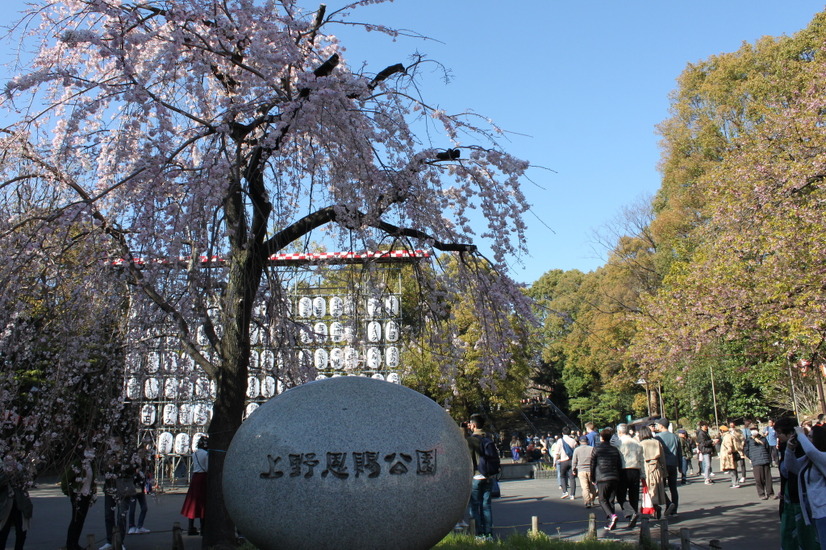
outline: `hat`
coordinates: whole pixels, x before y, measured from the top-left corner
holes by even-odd
[[[579,441],[582,442],[587,442],[588,440],[587,436],[582,435],[582,436],[579,437]]]
[[[676,433],[681,434],[688,435],[687,431],[684,429],[680,429],[676,431],[678,432]]]
[[[656,423],[667,428],[668,428],[669,424],[669,421],[665,418],[664,417],[656,420]]]
[[[722,424],[719,428],[719,431],[724,432],[725,432],[729,431],[729,428],[727,426],[723,425]]]

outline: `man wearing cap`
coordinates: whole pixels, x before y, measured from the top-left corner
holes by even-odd
[[[591,458],[594,447],[588,446],[588,439],[586,435],[579,436],[579,445],[573,450],[572,467],[572,473],[579,481],[582,490],[585,507],[588,508],[593,507],[596,496],[593,486],[593,481],[591,475]]]
[[[668,429],[669,423],[666,418],[659,418],[654,425],[656,436],[663,443],[667,474],[667,482],[670,494],[670,499],[666,498],[667,504],[665,512],[666,517],[676,515],[679,503],[678,486],[678,474],[679,458],[681,451],[681,447],[678,437]]]
[[[481,538],[492,539],[492,515],[491,500],[492,480],[479,472],[478,467],[478,457],[482,455],[482,438],[490,436],[483,430],[485,418],[478,414],[472,414],[468,423],[468,427],[472,433],[466,439],[471,455],[474,474],[470,499],[470,506],[471,514],[476,524],[477,535]]]

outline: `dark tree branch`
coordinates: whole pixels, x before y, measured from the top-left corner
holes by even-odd
[[[262,248],[262,253],[267,257],[277,253],[293,242],[304,236],[313,230],[331,222],[337,221],[339,208],[332,206],[327,206],[302,218],[276,234],[267,241]],[[380,220],[375,222],[367,222],[369,226],[376,228],[393,237],[407,237],[429,242],[433,248],[447,252],[461,252],[476,253],[477,246],[470,244],[443,242],[424,232],[416,229],[400,227]],[[357,223],[363,223],[366,217],[362,212],[356,212],[355,219]]]

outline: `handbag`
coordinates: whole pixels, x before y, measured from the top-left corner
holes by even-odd
[[[642,498],[640,510],[641,513],[647,515],[655,515],[656,513],[648,488],[646,481],[641,479],[642,493]]]
[[[497,498],[501,497],[501,494],[499,481],[496,477],[491,480],[492,481],[491,492],[491,498]]]

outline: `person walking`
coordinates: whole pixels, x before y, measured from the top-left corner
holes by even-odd
[[[677,514],[679,504],[678,481],[679,458],[682,452],[680,443],[678,437],[669,430],[669,421],[665,418],[661,418],[653,425],[657,432],[656,437],[663,443],[669,493],[665,513],[666,516],[673,516]]]
[[[576,486],[576,479],[573,475],[572,470],[572,461],[573,451],[577,444],[576,440],[571,437],[569,428],[565,427],[562,430],[562,436],[557,450],[556,461],[561,485],[562,493],[561,498],[575,500]]]
[[[182,507],[181,514],[188,518],[188,535],[194,536],[199,534],[194,523],[196,518],[200,520],[201,534],[203,534],[206,498],[206,490],[208,466],[208,437],[202,435],[196,443],[197,449],[192,455],[192,475],[187,493]]]
[[[746,441],[745,452],[752,464],[752,469],[758,496],[761,500],[767,500],[774,495],[771,471],[771,464],[772,460],[771,455],[770,448],[765,438],[761,435],[756,427],[751,427],[750,432],[751,437]]]
[[[476,531],[478,538],[492,540],[492,518],[491,493],[493,486],[493,479],[487,469],[486,463],[485,444],[490,441],[490,437],[484,430],[485,418],[481,415],[475,414],[470,417],[468,425],[472,433],[466,439],[471,456],[474,473],[470,498],[470,511],[476,525]]]
[[[587,436],[580,436],[579,441],[580,444],[574,449],[572,461],[572,474],[578,479],[582,492],[584,503],[586,508],[591,508],[594,504],[596,497],[593,484],[594,483],[591,472],[591,458],[594,448],[588,445],[588,441]]]
[[[618,516],[615,512],[615,502],[619,484],[622,465],[620,451],[609,442],[614,434],[613,429],[605,428],[599,433],[601,441],[593,450],[590,467],[591,477],[597,485],[600,504],[607,517],[606,531],[610,531],[615,528]]]
[[[628,427],[625,423],[617,425],[618,447],[621,457],[622,467],[617,497],[620,510],[625,512],[625,517],[630,519],[628,528],[633,528],[637,522],[639,511],[639,506],[641,471],[644,466],[645,461],[642,447],[639,442],[628,433]],[[626,503],[630,509],[626,508]]]
[[[747,439],[746,433],[751,433],[746,431],[745,427],[744,429],[738,428],[737,423],[733,421],[729,421],[729,432],[732,433],[736,432],[738,434],[734,437],[738,440],[738,445],[740,446],[739,457],[736,461],[736,468],[738,472],[738,484],[744,483],[746,478],[746,458],[744,450]],[[746,426],[749,424],[746,421]]]
[[[133,480],[135,485],[136,493],[129,501],[128,508],[129,534],[141,534],[150,533],[149,529],[144,528],[144,523],[148,510],[146,497],[147,491],[147,481],[151,476],[151,460],[152,456],[151,447],[151,442],[144,442],[137,452],[137,462],[134,473]],[[135,514],[138,506],[140,507],[137,524],[135,520]]]
[[[654,438],[650,428],[646,426],[641,426],[638,431],[638,436],[642,447],[645,464],[644,470],[646,486],[654,508],[656,516],[659,520],[662,505],[666,504],[667,500],[665,492],[665,486],[667,474],[664,451],[664,447],[659,439]]]
[[[704,483],[708,485],[713,483],[712,476],[712,467],[711,460],[714,453],[717,440],[712,438],[709,434],[709,424],[705,421],[700,421],[696,436],[697,440],[698,457],[701,463],[701,468],[704,479]]]
[[[733,430],[726,426],[720,426],[720,430],[723,435],[722,437],[720,453],[721,470],[729,472],[731,477],[731,484],[730,488],[740,488],[738,476],[738,465],[743,448],[742,434],[736,429]]]
[[[684,485],[688,483],[687,479],[688,471],[693,468],[691,467],[691,463],[695,449],[695,444],[685,429],[679,429],[677,433],[680,445],[680,465],[679,472],[681,477],[680,484]]]
[[[93,466],[94,450],[87,449],[82,457],[76,457],[65,469],[61,477],[61,491],[70,498],[71,510],[71,517],[67,532],[66,546],[67,550],[82,550],[80,539],[88,512],[93,502],[97,490]]]

